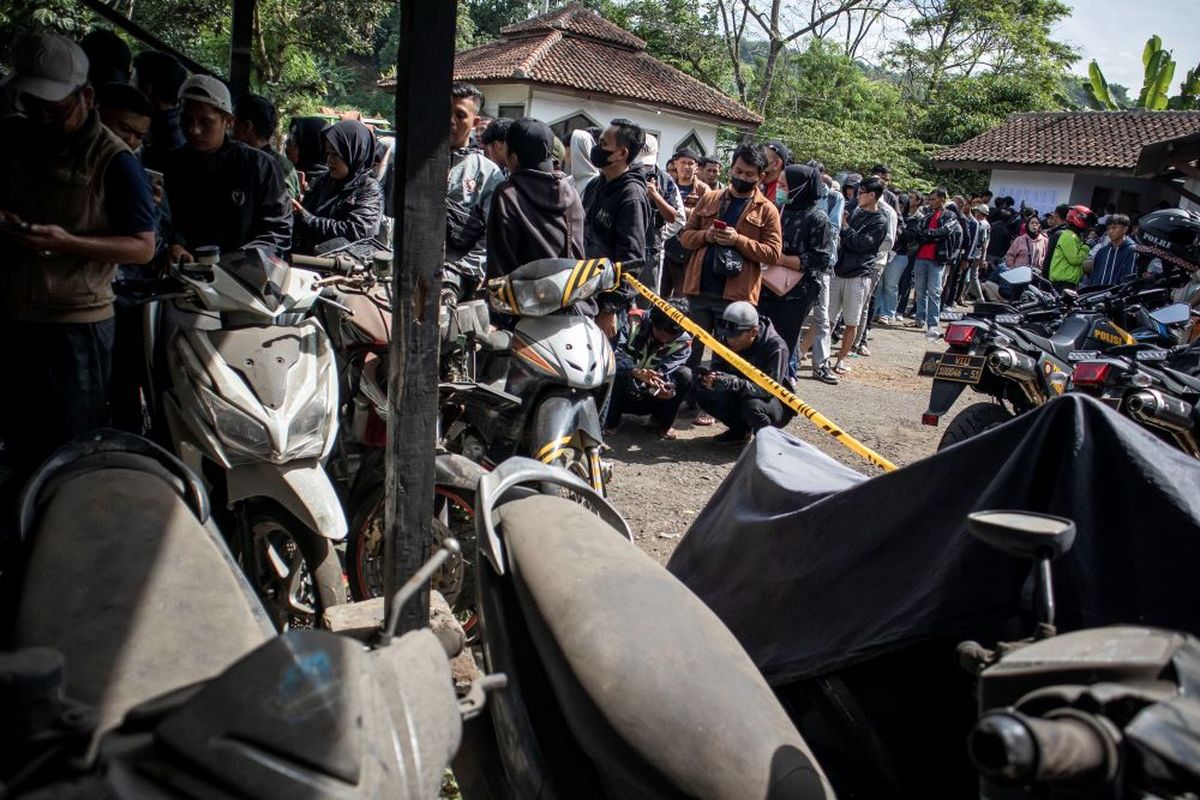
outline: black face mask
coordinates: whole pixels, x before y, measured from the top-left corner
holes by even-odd
[[[757,185],[757,181],[747,180],[734,176],[730,178],[730,186],[739,194],[748,194]]]
[[[598,143],[592,147],[589,156],[591,162],[597,169],[602,169],[608,166],[613,153],[604,149],[603,146]]]

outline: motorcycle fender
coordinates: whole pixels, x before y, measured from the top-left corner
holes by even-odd
[[[230,504],[253,497],[267,497],[278,503],[301,522],[323,537],[337,541],[345,538],[348,531],[348,524],[339,498],[330,479],[317,459],[309,459],[278,466],[262,463],[235,466],[226,472],[228,497]]]
[[[967,384],[957,382],[935,379],[932,385],[928,409],[924,414],[940,417],[947,413],[954,403],[966,388]]]
[[[555,391],[543,397],[534,411],[530,426],[529,452],[533,454],[535,459],[547,463],[553,461],[563,447],[580,431],[595,446],[603,443],[602,429],[594,397],[590,394],[566,391]]]
[[[479,479],[486,472],[480,465],[463,456],[456,453],[439,453],[435,459],[435,483],[444,486],[450,486],[472,492],[476,490]]]

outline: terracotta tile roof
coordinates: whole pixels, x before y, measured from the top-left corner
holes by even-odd
[[[742,126],[757,127],[763,118],[722,93],[649,55],[643,41],[576,3],[503,29],[504,38],[457,54],[453,78],[481,84],[507,82],[527,82],[548,87],[557,87],[686,112]],[[393,88],[394,78],[379,82],[381,87]]]
[[[1085,168],[1132,172],[1137,165],[1139,154],[1146,145],[1200,132],[1200,111],[1150,111],[1138,110],[1109,112],[1098,111],[1012,114],[1001,125],[936,155],[932,160],[936,166],[947,168],[964,167],[973,168],[1004,164]]]
[[[507,38],[515,38],[521,34],[541,33],[557,30],[565,32],[578,37],[587,38],[640,50],[646,48],[646,42],[577,3],[572,3],[562,8],[501,29],[501,34]]]

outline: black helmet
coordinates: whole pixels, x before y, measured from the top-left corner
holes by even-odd
[[[1180,209],[1163,209],[1143,215],[1138,222],[1138,240],[1143,244],[1161,248],[1195,265],[1200,265],[1200,215]]]

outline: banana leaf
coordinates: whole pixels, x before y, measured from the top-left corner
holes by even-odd
[[[1092,60],[1088,68],[1089,78],[1088,83],[1092,96],[1103,109],[1116,110],[1118,106],[1113,100],[1106,80],[1097,62]]]

